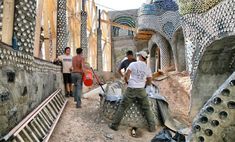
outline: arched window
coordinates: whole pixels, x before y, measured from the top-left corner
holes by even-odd
[[[113,22],[123,25],[129,26],[130,27],[135,28],[135,22],[132,17],[126,16],[121,16],[113,20]],[[121,36],[127,36],[127,35],[131,36],[133,35],[133,31],[128,30],[119,28],[120,27],[114,27],[113,25],[112,30],[112,34],[114,37]]]

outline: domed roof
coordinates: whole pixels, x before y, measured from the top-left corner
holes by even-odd
[[[178,6],[176,2],[174,1],[176,0],[152,0],[152,3],[156,5],[154,6],[158,7],[156,8],[160,10],[160,9],[166,11],[177,11],[178,10]]]

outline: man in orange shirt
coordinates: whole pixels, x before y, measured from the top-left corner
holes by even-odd
[[[81,108],[81,102],[82,88],[83,80],[82,82],[82,77],[84,70],[84,58],[82,54],[83,49],[81,48],[77,48],[76,51],[77,55],[72,58],[72,69],[73,67],[72,74],[72,81],[74,84],[74,89],[73,93],[74,99],[77,103],[76,106],[77,108]]]

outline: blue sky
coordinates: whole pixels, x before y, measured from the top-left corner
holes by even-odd
[[[132,9],[136,9],[140,7],[146,0],[95,0],[95,3],[96,1],[98,7],[101,9],[105,9],[109,11],[112,10],[121,10]],[[103,7],[99,5],[107,6],[105,7]]]

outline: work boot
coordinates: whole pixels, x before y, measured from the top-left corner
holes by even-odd
[[[149,126],[148,129],[149,132],[155,132],[156,130],[155,126]]]
[[[77,103],[76,106],[76,108],[81,108],[81,104],[79,103]]]
[[[116,131],[119,129],[111,123],[107,125],[109,126],[108,127],[113,130]]]
[[[73,94],[71,90],[69,94],[71,98],[72,96],[73,98]]]
[[[66,91],[65,97],[69,97],[69,93],[67,92]]]

